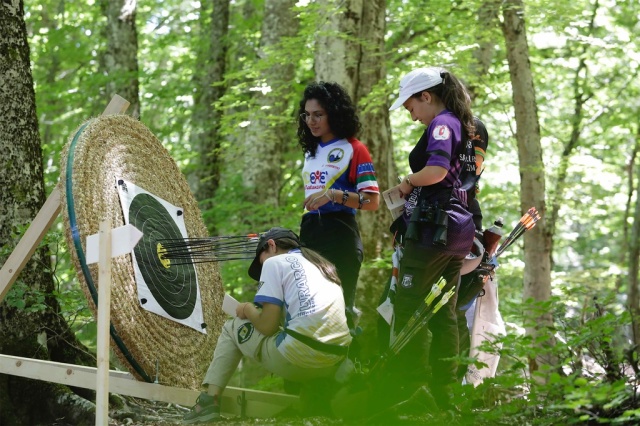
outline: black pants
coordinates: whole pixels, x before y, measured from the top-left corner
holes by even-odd
[[[459,355],[463,357],[468,357],[470,353],[470,332],[467,325],[466,312],[457,308],[456,312],[458,319],[459,348]],[[468,370],[468,364],[460,364],[457,369],[457,379],[460,383]]]
[[[482,231],[482,221],[483,217],[480,205],[474,194],[473,197],[468,197],[468,206],[467,210],[473,215],[473,221],[477,231]]]
[[[307,214],[303,216],[300,231],[300,239],[303,244],[319,253],[336,266],[337,272],[341,281],[345,302],[347,317],[350,327],[354,327],[353,308],[355,304],[356,289],[361,265],[363,258],[363,248],[357,223],[354,215],[347,213],[331,213],[329,214]]]
[[[418,383],[429,383],[437,402],[441,398],[448,398],[444,394],[450,385],[456,381],[457,363],[444,358],[456,357],[459,348],[456,308],[456,293],[432,318],[427,325],[401,350],[394,362],[396,371],[408,379]],[[423,304],[433,285],[443,276],[447,282],[442,293],[459,286],[460,270],[465,256],[451,256],[433,248],[422,247],[412,241],[407,241],[400,267],[394,309],[395,314],[394,331],[397,336],[409,319]],[[429,334],[431,334],[431,343],[429,344]]]

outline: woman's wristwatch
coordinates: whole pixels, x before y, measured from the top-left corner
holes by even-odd
[[[343,192],[342,201],[341,205],[346,205],[347,200],[348,202],[349,196],[349,192],[345,190]]]

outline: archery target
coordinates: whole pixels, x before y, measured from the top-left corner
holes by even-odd
[[[141,240],[133,249],[133,261],[139,301],[142,308],[205,333],[206,329],[202,327],[203,318],[196,269],[193,264],[185,262],[173,262],[162,257],[163,250],[162,241],[169,239],[175,240],[189,238],[185,227],[183,209],[149,193],[136,185],[123,179],[117,179],[117,187],[126,223],[131,224],[143,233]]]
[[[79,126],[70,136],[62,156],[61,199],[63,223],[70,256],[92,311],[96,315],[98,302],[98,264],[86,265],[86,238],[99,232],[100,222],[107,220],[113,229],[130,223],[143,232],[143,238],[130,254],[111,258],[111,324],[110,331],[112,347],[122,365],[140,380],[198,390],[209,365],[226,316],[221,308],[224,292],[217,263],[209,262],[179,268],[163,265],[161,256],[153,257],[153,241],[159,238],[186,235],[192,238],[204,238],[209,236],[197,203],[182,172],[158,139],[140,122],[126,115],[109,115],[91,119]],[[129,183],[126,187],[136,189],[125,206],[121,203],[118,180]],[[145,305],[155,303],[166,315],[149,311]],[[137,284],[142,280],[148,285],[148,293],[141,293]]]

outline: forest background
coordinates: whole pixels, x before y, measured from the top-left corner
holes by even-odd
[[[639,32],[640,6],[637,1],[563,0],[552,8],[547,1],[267,0],[160,1],[4,0],[1,13],[0,72],[0,183],[4,189],[0,198],[0,261],[6,258],[60,177],[60,155],[69,136],[86,119],[99,115],[115,92],[132,102],[128,112],[139,118],[161,141],[187,177],[211,235],[233,235],[263,231],[275,225],[298,229],[302,208],[301,151],[296,142],[297,110],[303,87],[313,80],[335,81],[346,87],[357,105],[364,128],[360,138],[371,150],[382,191],[389,188],[408,172],[407,154],[424,129],[404,112],[387,112],[401,76],[417,66],[445,66],[465,81],[473,97],[473,112],[485,122],[491,137],[479,194],[487,226],[501,216],[508,232],[529,207],[536,206],[543,219],[499,260],[500,306],[509,334],[500,340],[502,357],[498,377],[479,389],[505,396],[527,392],[528,398],[494,398],[484,415],[503,419],[534,414],[542,418],[584,421],[637,419],[637,370],[638,256],[640,205],[638,198],[640,131],[640,53],[635,35]],[[63,317],[59,334],[92,348],[95,328],[62,238],[62,224],[57,222],[45,245],[0,305],[0,353],[32,354],[31,343],[19,339]],[[375,328],[377,299],[390,273],[390,216],[383,205],[378,212],[359,212],[366,260],[357,295],[366,335]],[[228,262],[220,266],[226,292],[247,300],[255,289],[246,275],[247,262]],[[29,404],[8,397],[8,377],[0,375],[0,420],[12,406],[14,419],[30,415]],[[9,73],[24,55],[20,39],[27,40],[23,73]],[[542,401],[551,411],[539,412]]]

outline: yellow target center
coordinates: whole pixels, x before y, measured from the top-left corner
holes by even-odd
[[[171,260],[169,259],[165,259],[164,256],[167,251],[160,242],[157,245],[157,253],[160,263],[167,269],[169,269],[171,265]]]

